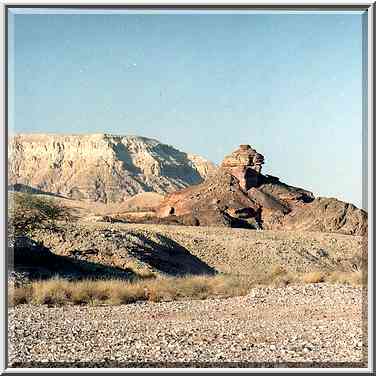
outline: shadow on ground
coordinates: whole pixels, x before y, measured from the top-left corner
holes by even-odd
[[[17,273],[27,280],[33,280],[48,279],[54,277],[58,277],[71,280],[90,279],[123,279],[128,280],[137,276],[131,269],[123,269],[84,260],[77,260],[72,257],[56,255],[51,250],[40,243],[36,242],[29,238],[24,236],[17,239],[13,247],[8,248],[9,255],[8,260],[8,271]]]
[[[58,255],[42,244],[26,236],[20,236],[8,248],[8,259],[9,271],[22,279],[29,280],[36,280],[57,277],[73,280],[90,279],[118,279],[131,280],[138,277],[137,271],[130,268],[122,268],[86,260],[82,258],[82,254],[86,255],[89,250],[71,251],[71,256]],[[117,232],[112,234],[109,240],[112,246],[119,250],[126,250],[127,254],[140,262],[150,266],[153,271],[166,275],[173,276],[196,275],[214,275],[216,270],[189,252],[185,247],[173,240],[160,234],[156,234],[156,241],[152,240],[140,233],[127,233]],[[100,253],[100,250],[95,250]]]
[[[37,188],[27,185],[19,183],[17,183],[8,186],[8,191],[13,192],[18,192],[32,194],[44,195],[61,198],[66,198],[66,197],[55,193],[44,191],[38,188]]]
[[[216,273],[216,270],[192,254],[185,247],[173,240],[160,234],[155,234],[159,242],[152,240],[141,234],[133,233],[132,236],[134,240],[133,245],[129,251],[129,253],[140,261],[150,265],[153,268],[163,273],[174,276],[195,275],[212,275]],[[139,245],[141,242],[142,246]]]

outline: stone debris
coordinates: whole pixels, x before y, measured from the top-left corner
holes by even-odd
[[[161,303],[142,303],[118,306],[70,306],[50,308],[43,306],[20,305],[9,310],[9,360],[11,366],[27,366],[34,362],[54,362],[48,367],[78,366],[87,362],[104,367],[154,367],[165,367],[189,363],[194,367],[211,364],[227,366],[231,361],[232,366],[251,367],[253,362],[264,363],[269,367],[277,367],[283,363],[287,367],[333,367],[335,362],[342,362],[349,367],[366,367],[367,340],[362,317],[362,288],[339,285],[314,284],[306,286],[292,286],[284,288],[257,288],[252,290],[249,295],[235,298],[165,302]]]

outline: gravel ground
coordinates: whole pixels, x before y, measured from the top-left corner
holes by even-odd
[[[50,308],[43,306],[18,306],[9,310],[9,367],[205,367],[353,367],[366,367],[366,349],[362,316],[362,289],[343,285],[315,284],[280,288],[255,288],[246,296],[226,299],[194,300],[154,303],[141,303],[118,306],[70,306]]]

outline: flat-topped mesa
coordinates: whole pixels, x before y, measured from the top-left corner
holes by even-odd
[[[251,188],[256,186],[260,183],[262,164],[264,164],[264,156],[258,152],[249,145],[240,145],[239,149],[236,150],[232,153],[224,158],[221,167],[239,180],[241,188],[245,190],[249,190]]]
[[[18,134],[9,139],[9,185],[15,187],[22,187],[52,193],[74,199],[108,203],[120,203],[139,193],[148,192],[155,192],[163,194],[203,182],[217,168],[212,163],[199,156],[186,153],[153,139],[136,136],[114,135],[106,134]]]

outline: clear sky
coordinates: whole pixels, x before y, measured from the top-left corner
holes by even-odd
[[[86,133],[99,132],[150,137],[185,151],[199,154],[217,163],[241,144],[250,144],[265,156],[264,172],[281,177],[282,181],[311,190],[317,196],[336,197],[362,207],[362,25],[364,21],[361,12],[311,13],[250,12],[206,14],[201,12],[160,14],[133,12],[99,12],[69,14],[18,10],[9,17],[9,114],[10,132]]]

